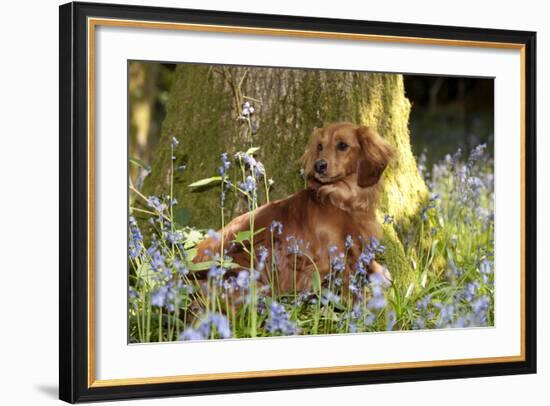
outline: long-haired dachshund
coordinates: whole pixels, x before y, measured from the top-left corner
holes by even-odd
[[[346,239],[349,235],[355,242],[348,251],[344,274],[345,286],[361,252],[361,241],[368,241],[373,237],[379,238],[380,228],[375,213],[382,187],[381,177],[393,154],[393,148],[372,129],[341,121],[315,130],[302,159],[308,184],[307,188],[286,198],[263,205],[254,212],[254,230],[261,230],[253,239],[254,251],[256,264],[260,261],[259,252],[262,246],[265,264],[258,280],[267,287],[271,277],[269,270],[276,268],[275,286],[279,293],[288,293],[294,290],[299,292],[308,289],[311,285],[314,262],[322,278],[330,272],[330,258],[329,247],[340,252],[346,251]],[[240,244],[231,244],[237,233],[250,228],[250,211],[234,219],[222,229],[224,245],[230,257],[245,269],[250,268],[250,257]],[[210,237],[199,244],[195,262],[209,260],[212,253],[220,252],[220,239]],[[389,278],[387,270],[373,260],[369,266],[369,272],[380,273]],[[296,255],[298,249],[304,255]]]

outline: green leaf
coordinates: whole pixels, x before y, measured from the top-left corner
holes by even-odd
[[[184,226],[188,225],[189,222],[192,214],[191,209],[187,208],[178,208],[174,210],[174,220],[178,225],[183,227]]]
[[[249,241],[251,239],[252,235],[257,235],[265,230],[265,227],[254,231],[254,233],[252,234],[250,230],[247,230],[241,231],[235,234],[235,238],[232,242],[240,243],[245,241]]]
[[[139,167],[144,169],[148,172],[150,173],[151,171],[151,167],[140,159],[134,157],[130,157],[129,160],[129,162]]]
[[[219,185],[220,184],[222,179],[221,176],[214,176],[216,177],[205,178],[188,185],[188,187],[193,188],[198,188],[202,187]]]
[[[203,262],[195,263],[190,262],[188,265],[189,269],[193,272],[205,270],[210,269],[214,263],[214,261],[207,261]]]
[[[185,257],[189,263],[195,258],[198,252],[198,249],[196,248],[190,248],[192,249],[185,250]]]
[[[216,263],[218,262],[214,261],[203,261],[205,262],[194,263],[190,262],[188,265],[189,269],[193,272],[201,271],[209,269]],[[229,269],[233,269],[238,268],[241,266],[239,264],[227,261],[225,261],[221,264],[224,268]]]
[[[192,247],[196,245],[200,240],[204,239],[204,237],[202,233],[194,229],[193,229],[186,233],[185,234],[185,239],[184,248],[187,249]]]
[[[136,270],[136,278],[143,281],[153,290],[159,282],[158,282],[157,278],[154,277],[155,273],[148,262],[143,262]]]
[[[312,275],[312,287],[314,292],[320,295],[321,291],[321,280],[320,275],[318,271],[314,271]]]
[[[250,155],[254,155],[256,152],[260,150],[260,147],[253,147],[249,148],[246,152],[246,154]]]
[[[244,230],[246,231],[241,231],[235,234],[235,240],[234,238],[233,242],[241,243],[239,242],[247,241],[250,239],[251,233],[249,230]]]

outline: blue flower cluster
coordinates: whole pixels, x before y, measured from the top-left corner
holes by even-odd
[[[289,315],[286,311],[283,305],[273,301],[269,307],[269,316],[266,322],[266,329],[269,333],[273,334],[288,335],[293,335],[298,334],[300,330],[297,327],[295,322],[291,321]]]
[[[180,340],[205,340],[211,338],[218,338],[227,339],[232,337],[229,321],[225,315],[218,313],[209,313],[201,319],[199,323],[195,328],[191,327],[187,328],[180,336]]]
[[[282,235],[283,226],[281,222],[275,220],[271,223],[270,227],[270,231],[273,235],[276,232],[277,235]]]
[[[142,241],[143,243],[143,237],[136,221],[133,216],[129,216],[129,241],[128,254],[130,259],[134,259],[138,257],[141,253],[143,248]]]

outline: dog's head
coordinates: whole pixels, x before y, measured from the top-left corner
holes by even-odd
[[[357,126],[351,123],[344,122],[331,124],[323,128],[315,129],[310,142],[302,158],[305,172],[311,186],[320,186],[334,183],[347,178],[354,176],[359,187],[366,188],[376,184],[393,156],[393,148],[372,129],[364,126]]]

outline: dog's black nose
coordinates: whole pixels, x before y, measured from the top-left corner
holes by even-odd
[[[315,171],[320,174],[325,174],[327,170],[328,165],[326,161],[324,160],[319,160],[315,162],[314,167]]]

